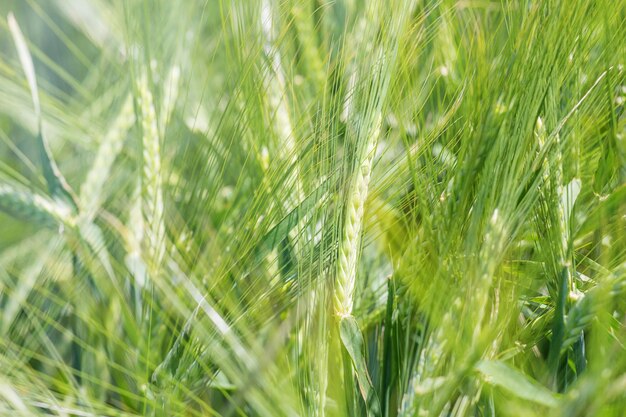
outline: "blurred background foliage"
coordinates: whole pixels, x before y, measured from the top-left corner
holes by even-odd
[[[623,416],[626,412],[626,240],[626,3],[612,0],[422,0],[258,0],[2,0],[0,7],[0,415],[426,416]],[[340,293],[344,252],[358,256],[353,276],[354,294]],[[348,317],[339,317],[333,302],[338,296],[354,305]],[[350,209],[362,198],[362,219]],[[41,123],[34,101],[41,101]]]

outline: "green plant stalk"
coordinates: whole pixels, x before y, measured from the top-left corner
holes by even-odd
[[[382,415],[388,416],[390,411],[389,408],[390,405],[392,392],[390,390],[392,386],[392,367],[394,366],[393,357],[393,344],[392,333],[395,291],[394,286],[393,277],[389,277],[387,281],[387,301],[385,313],[383,351],[383,375],[381,383],[381,391],[382,395],[381,402],[381,407]]]
[[[552,376],[551,381],[553,386],[557,383],[556,378],[558,370],[561,348],[564,340],[567,297],[569,293],[569,273],[567,267],[563,267],[561,271],[560,281],[560,285],[558,289],[557,303],[555,309],[554,319],[552,327],[552,339],[550,345],[550,350],[548,356],[548,367]]]

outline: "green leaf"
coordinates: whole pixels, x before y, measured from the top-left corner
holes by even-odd
[[[77,208],[76,199],[65,179],[59,170],[53,158],[48,144],[43,132],[43,126],[40,101],[33,61],[25,39],[13,14],[9,13],[7,20],[22,67],[28,83],[31,94],[38,127],[38,147],[44,175],[50,192],[53,197],[59,197],[69,203],[75,213]]]
[[[570,181],[570,183],[564,188],[560,203],[566,219],[569,222],[571,218],[572,211],[581,189],[581,179],[575,178]]]
[[[501,388],[518,397],[539,404],[549,407],[556,407],[559,401],[556,394],[544,387],[534,380],[502,361],[493,361],[485,360],[480,362],[476,365],[476,369],[481,373],[485,382]]]
[[[357,379],[359,390],[366,404],[368,416],[379,416],[381,413],[380,403],[368,373],[364,355],[364,342],[362,334],[354,317],[348,316],[340,319],[340,336],[343,344],[350,357]]]
[[[304,200],[273,227],[266,235],[261,238],[261,242],[256,255],[257,259],[261,259],[274,248],[278,247],[293,228],[297,225],[299,221],[310,213],[322,199],[326,198],[328,185],[326,181],[310,194],[304,198]]]
[[[33,61],[27,46],[26,40],[25,39],[13,14],[14,13],[9,13],[7,19],[8,24],[18,55],[21,64],[27,80],[31,94],[35,112],[40,130],[41,128],[41,109]]]

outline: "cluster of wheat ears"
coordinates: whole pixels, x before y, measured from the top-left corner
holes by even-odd
[[[336,416],[400,417],[575,416],[624,417],[626,412],[626,2],[610,0],[187,0],[183,3],[165,0],[5,0],[0,3],[0,416]]]

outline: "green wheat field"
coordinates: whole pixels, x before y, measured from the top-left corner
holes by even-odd
[[[626,417],[626,0],[0,0],[0,416],[307,417]]]

